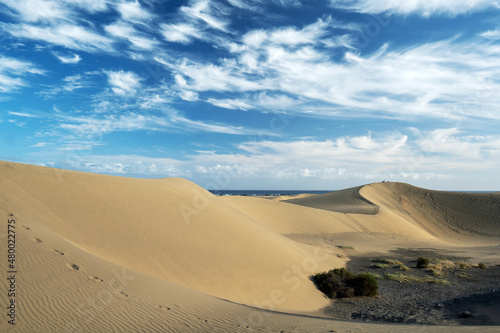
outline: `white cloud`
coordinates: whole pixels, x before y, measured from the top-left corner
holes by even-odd
[[[76,50],[81,50],[93,53],[96,52],[113,52],[114,50],[112,46],[113,40],[92,31],[87,30],[80,26],[68,24],[63,24],[46,27],[41,27],[25,24],[20,24],[16,25],[12,24],[2,24],[1,28],[5,31],[16,37],[18,37],[44,41],[53,44]]]
[[[56,1],[48,0],[0,0],[0,2],[7,6],[24,21],[33,22],[44,20],[66,19],[70,16],[70,12]]]
[[[481,33],[480,36],[485,37],[483,38],[491,39],[495,40],[500,39],[500,30],[496,29],[494,30],[492,30]]]
[[[76,135],[91,136],[100,136],[104,134],[108,134],[114,132],[148,130],[160,130],[168,126],[168,122],[165,118],[151,116],[147,116],[131,113],[126,115],[116,116],[110,115],[103,118],[85,117],[69,117],[65,118],[66,122],[59,125],[59,128],[70,131]]]
[[[13,58],[0,56],[0,93],[8,93],[16,90],[29,84],[25,80],[25,76],[32,74],[44,74],[45,72],[29,62],[18,60]]]
[[[69,64],[75,64],[81,61],[82,58],[77,54],[67,55],[62,55],[57,53],[53,53],[62,63]]]
[[[199,97],[198,93],[188,90],[180,90],[179,95],[180,98],[186,101],[191,101],[189,102],[196,101],[200,98]]]
[[[242,43],[229,45],[229,50],[234,56],[221,59],[216,63],[199,63],[183,59],[168,65],[176,74],[176,82],[179,89],[209,93],[231,92],[240,94],[234,98],[247,105],[258,105],[269,111],[259,100],[263,93],[286,96],[296,104],[289,105],[287,112],[328,117],[345,116],[354,117],[369,116],[408,119],[416,117],[439,118],[454,122],[475,118],[500,119],[500,96],[494,92],[500,90],[500,83],[497,79],[500,75],[500,52],[497,46],[480,40],[472,41],[461,41],[458,37],[402,49],[391,50],[390,45],[385,45],[372,54],[362,55],[353,51],[344,52],[344,61],[333,60],[331,51],[323,48],[324,44],[319,36],[327,35],[328,20],[320,20],[300,30],[289,28],[251,31],[242,37]],[[220,98],[209,96],[206,100],[211,102]]]
[[[133,1],[124,1],[117,4],[116,8],[119,13],[124,20],[140,22],[146,20],[152,19],[153,15],[144,8],[141,5],[137,0]]]
[[[207,26],[213,29],[222,31],[227,32],[227,26],[229,25],[229,21],[230,20],[226,19],[229,9],[225,7],[222,3],[217,2],[217,3],[210,0],[190,0],[190,6],[182,6],[180,9],[187,17],[196,21],[200,21],[204,22]]]
[[[456,179],[472,171],[480,171],[494,175],[500,164],[500,137],[481,137],[464,135],[456,129],[451,128],[422,132],[417,130],[418,136],[412,137],[399,133],[377,133],[360,136],[346,136],[323,141],[313,140],[279,141],[251,141],[237,145],[238,151],[230,154],[220,154],[211,151],[201,152],[196,155],[191,155],[189,160],[197,173],[213,175],[223,174],[233,179],[237,178],[259,180],[270,179],[294,180],[306,184],[316,184],[320,186],[327,180],[352,179],[378,181],[385,179],[404,181],[413,180]]]
[[[114,22],[116,23],[105,26],[105,30],[110,34],[116,37],[127,39],[132,45],[135,48],[143,50],[152,50],[157,43],[153,38],[148,37],[143,34],[139,33],[133,26],[125,22],[121,21]]]
[[[108,81],[110,85],[113,92],[119,95],[134,94],[141,86],[141,82],[143,79],[136,74],[132,72],[128,71],[124,71],[109,71],[105,72],[108,77]]]
[[[74,6],[75,6],[92,13],[101,12],[107,11],[109,9],[108,6],[109,1],[107,0],[65,0],[63,1],[69,5]]]
[[[175,78],[182,78],[183,87],[188,87],[192,90],[201,91],[238,91],[259,90],[264,88],[262,82],[258,82],[246,78],[244,73],[238,70],[237,62],[232,61],[226,62],[221,66],[210,64],[205,65],[189,61],[187,59],[183,59],[176,67],[177,71],[181,73],[185,77],[190,78],[190,83],[186,79],[179,75]]]
[[[23,112],[17,112],[9,111],[8,113],[15,116],[29,118],[39,118],[40,116],[29,113]]]
[[[45,99],[61,97],[69,93],[74,93],[76,90],[86,88],[91,86],[91,79],[92,73],[83,73],[81,74],[71,75],[63,78],[62,83],[59,85],[53,84],[50,88],[38,91],[36,94],[43,96]]]
[[[39,142],[35,144],[30,146],[32,148],[41,148],[49,146],[50,144],[46,142]]]
[[[248,135],[250,136],[257,135],[276,136],[276,134],[266,130],[261,130],[246,128],[242,126],[235,126],[227,124],[218,124],[203,122],[201,121],[191,120],[179,115],[172,115],[172,121],[179,124],[180,126],[186,130],[201,131],[206,132],[226,134],[237,135]]]
[[[385,0],[330,0],[333,7],[357,12],[375,14],[386,12],[405,15],[412,14],[417,14],[425,16],[437,15],[438,14],[453,15],[453,16],[475,11],[485,10],[489,8],[500,8],[500,2],[496,0],[421,0],[403,1],[393,0],[389,1]]]
[[[60,167],[80,170],[97,173],[112,174],[129,175],[147,177],[186,177],[190,175],[182,169],[182,162],[171,158],[159,158],[137,155],[96,155],[82,156],[80,155],[76,158],[68,158],[55,160],[47,164],[53,167]]]
[[[217,99],[211,98],[206,101],[209,103],[222,108],[231,109],[239,109],[245,111],[252,109],[253,109],[253,106],[249,105],[246,101],[238,99]]]
[[[193,25],[182,23],[178,24],[161,24],[161,32],[167,41],[174,42],[178,42],[184,44],[190,43],[193,39],[197,39],[202,37],[202,35],[198,28]]]
[[[75,9],[81,9],[91,13],[107,11],[108,9],[108,1],[104,0],[19,0],[0,0],[0,4],[4,4],[9,10],[11,15],[18,17],[21,20],[27,22],[47,22],[64,21],[71,22],[79,19],[79,16]]]

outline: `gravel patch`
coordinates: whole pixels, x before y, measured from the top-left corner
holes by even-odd
[[[368,256],[351,256],[346,268],[353,273],[367,272],[384,276],[388,274],[407,274],[420,278],[434,278],[447,281],[448,284],[409,282],[379,279],[379,297],[361,297],[332,300],[332,305],[324,310],[328,316],[339,319],[401,323],[411,323],[441,325],[500,325],[500,319],[498,315],[500,311],[500,266],[492,266],[485,269],[470,266],[470,258],[446,255],[435,250],[407,249],[400,249],[390,254],[383,255],[375,253]],[[458,267],[443,269],[438,276],[423,268],[416,268],[416,261],[421,255],[433,259],[448,260],[455,263],[463,263],[462,269]],[[399,260],[411,269],[406,272],[395,266],[384,268],[374,268],[372,259],[389,258]]]

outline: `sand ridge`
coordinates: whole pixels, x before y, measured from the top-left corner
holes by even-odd
[[[356,187],[328,193],[294,199],[286,200],[286,202],[309,207],[349,214],[367,214],[374,215],[378,213],[379,207],[368,200],[360,194],[360,191],[363,186]]]

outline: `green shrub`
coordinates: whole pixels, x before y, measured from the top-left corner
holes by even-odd
[[[417,259],[417,268],[427,268],[429,266],[430,262],[429,258],[421,257]]]
[[[311,277],[312,280],[320,291],[330,298],[342,298],[358,296],[376,296],[378,293],[378,284],[376,278],[372,275],[367,273],[363,273],[356,275],[353,274],[344,268],[338,268],[325,272],[316,274]]]
[[[333,274],[334,274],[338,276],[342,279],[344,280],[352,278],[353,274],[350,272],[345,268],[337,268],[332,270]]]
[[[351,250],[355,250],[356,249],[352,246],[338,245],[336,246],[341,249]]]
[[[410,269],[409,267],[403,264],[399,265],[398,264],[398,268],[402,271],[409,271]]]
[[[378,295],[378,283],[376,279],[371,274],[361,273],[357,275],[352,277],[347,283],[354,289],[354,294],[357,296],[369,296],[373,297]]]
[[[373,262],[386,264],[393,265],[402,265],[402,262],[398,260],[394,259],[386,258],[379,258],[377,259],[372,259],[371,261]]]

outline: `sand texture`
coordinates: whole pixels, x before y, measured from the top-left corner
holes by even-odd
[[[151,180],[98,175],[0,161],[0,213],[4,222],[0,230],[0,254],[7,259],[7,220],[16,220],[16,326],[8,324],[5,315],[0,322],[0,332],[338,332],[453,332],[470,331],[470,327],[447,327],[380,324],[340,321],[322,317],[321,310],[331,304],[309,279],[310,274],[346,265],[350,251],[338,245],[352,245],[359,253],[374,251],[389,251],[401,246],[470,249],[471,255],[490,264],[500,264],[499,254],[481,252],[481,246],[498,246],[500,239],[500,194],[461,194],[431,191],[399,183],[379,183],[327,194],[282,201],[248,197],[217,197],[187,180],[176,178]],[[4,308],[9,301],[7,279],[1,278],[0,300]],[[0,266],[3,276],[7,273],[7,260],[1,259]],[[494,327],[488,327],[488,331],[500,331]]]

